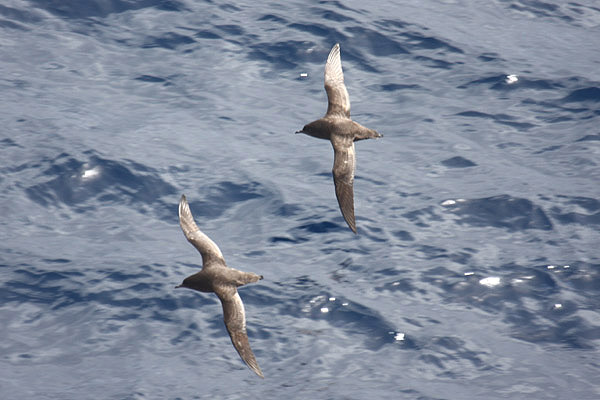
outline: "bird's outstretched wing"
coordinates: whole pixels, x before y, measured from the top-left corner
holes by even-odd
[[[336,195],[340,209],[345,220],[350,228],[355,234],[357,233],[354,212],[353,189],[353,185],[355,166],[355,149],[353,140],[350,136],[332,135],[331,140],[334,151],[334,163],[332,172],[334,180]]]
[[[220,288],[215,291],[222,303],[224,315],[224,321],[232,342],[239,355],[249,368],[256,373],[260,378],[265,378],[252,351],[249,342],[246,329],[245,310],[241,299],[234,285]]]
[[[211,263],[211,261],[222,261],[223,266],[225,263],[224,258],[218,246],[206,235],[200,231],[194,220],[185,195],[182,195],[179,205],[179,218],[181,228],[187,240],[201,253],[204,267],[218,263]]]
[[[338,42],[330,51],[325,68],[325,88],[328,98],[328,107],[326,116],[340,116],[350,118],[350,104],[349,95],[344,82],[344,77],[341,63],[340,50],[340,46]]]

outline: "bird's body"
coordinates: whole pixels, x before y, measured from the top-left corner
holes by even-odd
[[[338,203],[345,220],[352,231],[356,233],[356,227],[354,211],[353,188],[355,165],[355,154],[354,141],[372,138],[378,138],[383,136],[374,130],[364,127],[350,118],[350,105],[349,96],[344,81],[340,55],[340,47],[337,43],[330,51],[325,68],[325,88],[328,98],[328,108],[325,116],[306,125],[298,133],[303,133],[317,138],[330,140],[334,150],[334,165],[332,170]]]
[[[243,361],[260,377],[264,377],[260,368],[250,347],[247,335],[244,305],[237,291],[237,287],[260,280],[263,276],[252,273],[240,271],[227,266],[219,248],[208,236],[201,232],[195,223],[185,196],[182,195],[179,205],[179,214],[180,224],[186,238],[202,254],[203,264],[202,270],[186,278],[179,287],[184,287],[203,292],[214,292],[219,298],[222,304],[225,324],[233,344]]]

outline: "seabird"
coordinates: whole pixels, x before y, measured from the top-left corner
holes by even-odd
[[[182,195],[179,205],[179,215],[180,225],[186,238],[201,254],[203,265],[201,271],[186,278],[177,288],[184,287],[203,292],[215,292],[222,303],[225,324],[233,344],[242,359],[252,371],[260,377],[265,378],[251,349],[247,335],[244,305],[237,291],[237,287],[263,279],[262,275],[241,271],[228,267],[218,246],[206,235],[200,231],[194,220],[185,195]]]
[[[354,213],[353,186],[355,167],[355,152],[354,141],[372,138],[378,138],[384,136],[373,130],[365,127],[351,120],[350,115],[350,104],[348,92],[345,85],[340,56],[340,46],[337,42],[330,51],[326,64],[324,76],[324,84],[328,99],[328,108],[325,116],[304,126],[302,130],[295,132],[306,134],[318,138],[330,140],[334,150],[334,163],[332,171],[334,180],[336,195],[342,215],[350,228],[355,234],[357,233]]]

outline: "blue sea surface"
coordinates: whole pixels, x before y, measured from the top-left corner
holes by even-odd
[[[179,0],[5,0],[0,6],[0,393],[1,399],[600,399],[600,7],[596,1],[516,0],[227,2]],[[176,205],[185,192],[199,227],[221,247],[229,266],[264,275],[264,280],[239,288],[245,305],[249,340],[266,379],[261,380],[246,367],[230,343],[216,295],[173,288],[201,267],[201,257],[181,234]],[[294,133],[326,111],[323,71],[328,52],[338,41],[354,120],[385,135],[382,139],[356,142],[355,206],[358,236],[349,230],[338,208],[331,175],[333,154],[330,143]]]

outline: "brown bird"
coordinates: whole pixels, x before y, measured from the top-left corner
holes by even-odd
[[[201,254],[203,265],[201,271],[184,279],[183,283],[175,288],[184,287],[203,292],[215,292],[222,303],[225,324],[233,344],[242,359],[252,371],[260,377],[265,378],[251,349],[247,335],[244,305],[237,291],[237,287],[263,279],[262,275],[240,271],[227,266],[219,247],[206,235],[200,231],[194,220],[187,201],[185,195],[182,195],[179,205],[179,215],[180,225],[186,238]]]
[[[324,78],[326,91],[328,98],[328,108],[325,116],[304,126],[302,130],[295,132],[306,134],[318,138],[330,140],[334,150],[334,163],[332,171],[334,180],[336,195],[342,215],[350,228],[355,234],[357,233],[354,213],[353,186],[355,167],[355,152],[354,141],[372,138],[378,138],[384,136],[373,130],[365,127],[351,120],[350,115],[350,104],[348,92],[345,85],[340,56],[340,46],[338,42],[330,51],[325,68]]]

